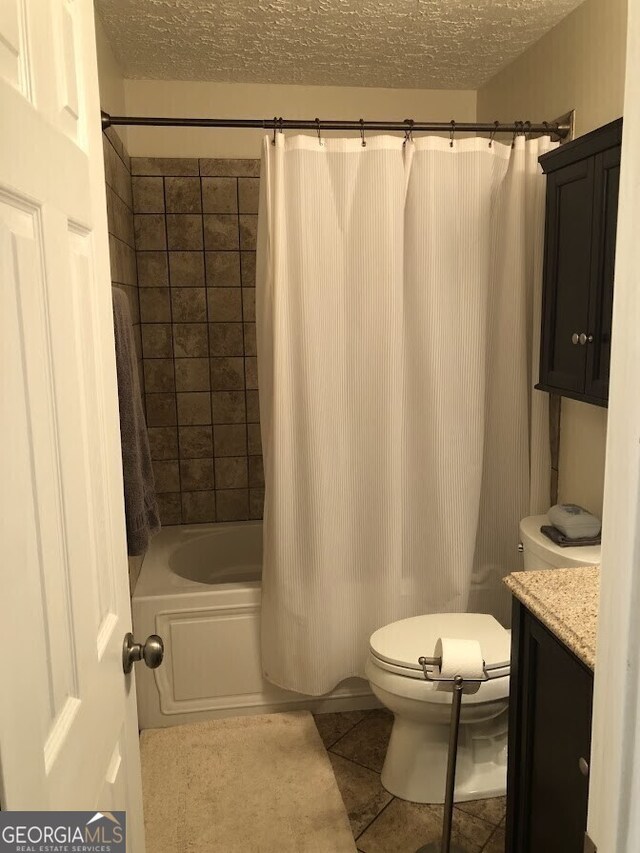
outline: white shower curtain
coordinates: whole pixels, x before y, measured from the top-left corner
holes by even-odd
[[[415,614],[468,610],[492,613],[506,623],[509,600],[500,578],[518,567],[518,522],[522,516],[547,509],[549,489],[548,411],[546,395],[532,390],[537,366],[535,330],[539,314],[544,185],[536,157],[552,144],[518,138],[514,148],[479,138],[454,141],[431,137],[408,143],[388,135],[361,140],[276,136],[276,146],[264,139],[258,248],[257,317],[260,402],[266,484],[262,613],[262,654],[265,677],[281,687],[313,695],[329,692],[344,678],[363,675],[370,634],[384,624]]]

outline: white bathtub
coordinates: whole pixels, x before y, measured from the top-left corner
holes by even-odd
[[[316,712],[370,708],[378,705],[365,681],[356,678],[345,681],[332,693],[320,698],[285,691],[264,680],[261,673],[259,634],[261,588],[262,522],[242,522],[230,524],[189,525],[166,527],[155,537],[145,557],[132,601],[135,640],[142,641],[151,633],[159,634],[165,642],[165,658],[161,667],[153,671],[140,664],[136,665],[136,677],[140,728],[149,728],[192,722],[209,718],[303,708]]]

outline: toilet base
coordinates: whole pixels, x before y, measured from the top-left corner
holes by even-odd
[[[444,800],[449,730],[449,726],[428,724],[396,716],[381,775],[381,783],[388,792],[401,799],[417,803],[442,804]],[[461,725],[459,740],[454,800],[458,802],[502,796],[506,793],[506,733],[495,737],[471,737],[468,726]]]

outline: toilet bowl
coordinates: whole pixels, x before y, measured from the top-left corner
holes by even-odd
[[[491,667],[491,679],[476,685],[467,686],[463,695],[456,776],[455,801],[463,801],[503,795],[506,790],[506,771],[510,644],[510,633],[490,615],[466,613],[424,615],[401,620],[381,628],[372,635],[365,671],[374,694],[394,715],[394,722],[381,777],[383,786],[397,797],[417,803],[442,803],[444,799],[452,692],[451,685],[426,681],[417,659],[421,656],[432,657],[437,639],[441,637],[477,640],[480,644],[486,667]],[[526,571],[600,564],[600,546],[561,548],[543,535],[539,529],[548,522],[547,516],[532,516],[520,522],[521,550]]]
[[[491,615],[455,613],[417,616],[387,625],[374,633],[370,640],[370,651],[365,671],[374,694],[394,715],[394,722],[381,777],[383,786],[397,797],[417,803],[443,803],[444,797],[452,691],[452,684],[427,681],[417,660],[422,655],[431,656],[439,636],[479,640],[486,666],[491,668],[491,677],[483,683],[466,685],[462,701],[455,798],[459,801],[503,795],[506,787],[507,713],[508,707],[510,635]]]

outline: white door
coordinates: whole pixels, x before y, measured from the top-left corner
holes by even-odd
[[[144,851],[135,687],[121,667],[122,642],[130,621],[106,218],[92,0],[0,0],[0,343],[2,349],[0,419],[0,686],[0,801],[3,809],[126,810],[130,851]]]
[[[614,305],[603,521],[603,541],[589,797],[588,833],[600,853],[637,853],[640,847],[640,392],[640,3],[629,2],[624,115],[614,293]]]

